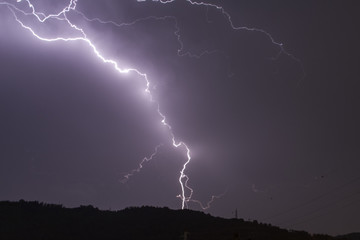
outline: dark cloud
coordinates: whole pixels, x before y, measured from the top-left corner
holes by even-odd
[[[237,207],[240,217],[263,220],[280,226],[334,234],[358,231],[355,217],[359,212],[358,195],[354,195],[358,187],[359,156],[358,143],[359,127],[358,62],[357,58],[359,35],[356,30],[358,20],[354,0],[343,3],[332,1],[311,2],[263,1],[242,2],[230,0],[223,3],[235,25],[263,29],[270,33],[276,42],[283,43],[286,50],[302,62],[284,53],[278,55],[280,48],[265,34],[259,31],[233,30],[226,17],[212,7],[194,6],[185,1],[175,1],[170,4],[148,1],[140,3],[135,1],[79,1],[77,9],[90,19],[97,18],[107,21],[135,23],[127,26],[118,27],[112,23],[102,24],[97,21],[87,22],[76,12],[69,13],[69,18],[83,28],[102,54],[119,62],[121,66],[134,67],[147,74],[151,82],[150,89],[178,139],[187,143],[191,149],[193,158],[186,172],[190,178],[189,185],[195,189],[193,197],[206,203],[215,194],[227,193],[215,201],[208,213],[230,218]],[[118,74],[112,66],[101,62],[85,42],[41,42],[19,26],[5,5],[0,5],[0,61],[1,65],[0,98],[1,121],[0,132],[0,199],[23,199],[62,203],[68,206],[93,204],[101,208],[117,209],[135,205],[153,205],[180,208],[182,203],[177,196],[181,191],[178,181],[180,170],[187,158],[182,150],[172,148],[168,132],[161,126],[156,107],[144,92],[145,80],[135,74]],[[124,175],[137,167],[142,158],[151,154],[159,143],[164,143],[155,158],[149,162],[125,184],[121,183]],[[45,11],[55,11],[60,5],[46,6],[46,1],[36,1],[35,5]],[[58,31],[51,27],[41,29],[47,34],[65,34],[63,27]],[[199,209],[198,205],[190,203],[189,208]]]

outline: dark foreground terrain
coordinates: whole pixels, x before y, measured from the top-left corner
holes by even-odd
[[[184,239],[184,233],[188,240],[204,239],[209,240],[244,239],[248,240],[273,239],[301,240],[312,239],[316,240],[329,239],[340,239],[324,235],[311,235],[302,231],[289,231],[269,225],[256,222],[248,222],[241,219],[229,219],[217,218],[201,212],[186,210],[171,210],[167,208],[144,207],[136,208],[129,208],[119,211],[102,211],[90,206],[82,206],[78,208],[65,208],[61,205],[47,204],[36,202],[26,202],[22,200],[18,202],[0,201],[0,240],[15,239],[57,239],[65,240],[72,239],[76,240],[87,239],[119,239],[123,240],[152,239],[163,240]]]

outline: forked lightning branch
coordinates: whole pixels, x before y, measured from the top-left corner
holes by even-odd
[[[69,12],[74,12],[86,21],[97,21],[102,24],[112,24],[118,27],[134,24],[139,21],[145,21],[150,19],[161,20],[170,20],[174,21],[175,30],[174,32],[180,46],[178,53],[179,57],[195,57],[199,58],[205,54],[211,54],[214,50],[206,51],[199,55],[188,53],[182,53],[184,44],[181,40],[180,31],[175,17],[171,16],[158,17],[154,16],[138,19],[131,23],[118,23],[111,21],[104,21],[98,18],[92,19],[87,18],[86,14],[76,9],[78,0],[70,0],[68,4],[59,12],[48,14],[38,11],[35,5],[29,0],[16,0],[12,1],[1,1],[0,6],[5,7],[10,11],[13,16],[15,21],[25,30],[29,32],[40,41],[53,42],[63,41],[67,42],[80,41],[85,42],[91,50],[101,62],[112,65],[115,70],[120,74],[137,73],[145,82],[145,93],[149,96],[149,100],[155,103],[157,107],[157,113],[161,120],[162,125],[166,128],[169,135],[169,140],[173,147],[184,152],[186,159],[179,172],[178,181],[180,185],[181,191],[178,196],[181,200],[181,208],[183,209],[188,207],[189,202],[197,203],[202,209],[208,209],[213,201],[218,198],[222,197],[224,193],[216,196],[212,196],[205,205],[199,201],[192,198],[194,191],[189,185],[189,177],[185,174],[191,159],[191,152],[190,148],[185,142],[177,140],[172,130],[171,126],[167,121],[166,116],[161,112],[159,103],[153,99],[150,87],[150,81],[146,73],[142,72],[135,67],[131,68],[123,68],[114,60],[103,55],[101,50],[96,47],[87,35],[84,29],[76,23],[72,22],[68,16]],[[261,29],[234,26],[230,15],[225,11],[223,7],[209,3],[187,0],[189,7],[204,6],[214,8],[218,10],[227,20],[234,31],[240,30],[255,31],[265,34],[273,44],[279,46],[279,52],[277,57],[281,54],[286,54],[294,60],[301,62],[292,55],[286,52],[282,44],[276,42],[270,34]],[[50,24],[50,21],[65,24],[68,29],[75,33],[70,36],[58,31],[58,36],[51,37],[45,36],[36,29],[35,24]],[[137,168],[128,172],[124,177],[122,182],[125,183],[132,176],[143,168],[144,163],[153,160],[162,144],[155,146],[154,152],[141,160]],[[176,0],[162,0],[154,2],[161,4],[170,4]],[[147,0],[137,0],[139,3]]]

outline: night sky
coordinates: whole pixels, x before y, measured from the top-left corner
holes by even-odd
[[[178,141],[184,141],[190,149],[192,158],[184,173],[190,178],[188,185],[195,190],[191,199],[200,201],[205,205],[213,195],[219,196],[205,212],[227,218],[233,217],[236,208],[240,218],[257,220],[286,228],[304,230],[314,233],[341,234],[360,230],[360,207],[359,88],[360,19],[358,1],[328,1],[322,0],[282,1],[218,0],[209,2],[223,7],[223,9],[202,5],[192,5],[189,1],[179,0],[167,3],[157,1],[115,0],[97,1],[79,0],[76,9],[67,13],[68,19],[83,30],[102,55],[117,62],[121,68],[135,68],[148,76],[153,101],[145,91],[146,81],[137,73],[119,74],[111,64],[103,63],[85,41],[69,41],[45,42],[38,39],[16,21],[6,2],[26,12],[31,12],[26,2],[1,1],[0,8],[0,200],[34,200],[62,204],[69,207],[91,204],[102,209],[120,209],[130,206],[165,206],[176,209],[181,208],[179,175],[186,158],[185,148],[173,148],[168,129],[162,125],[156,102]],[[44,38],[77,37],[79,33],[62,20],[51,19],[41,24],[32,16],[18,13],[18,17]],[[32,1],[37,11],[47,14],[60,12],[70,1]],[[151,155],[159,143],[158,153],[127,181],[123,183],[125,175],[138,167],[141,160]],[[201,210],[198,204],[190,201],[187,208]],[[258,30],[232,29],[243,26]],[[85,20],[98,18],[109,23]],[[226,14],[231,15],[232,26]]]

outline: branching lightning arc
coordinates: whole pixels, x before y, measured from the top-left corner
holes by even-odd
[[[145,21],[150,19],[155,20],[170,20],[174,22],[175,29],[174,33],[180,46],[178,50],[178,54],[181,58],[185,56],[199,58],[206,54],[210,54],[220,51],[215,50],[205,51],[198,55],[187,52],[183,52],[184,45],[181,40],[180,31],[176,18],[172,16],[167,16],[161,17],[151,16],[146,18],[138,19],[130,23],[118,23],[111,21],[104,21],[98,18],[90,19],[83,13],[76,9],[78,0],[70,0],[69,4],[59,12],[47,15],[41,12],[36,11],[35,7],[30,0],[14,0],[11,2],[0,2],[0,5],[7,7],[11,12],[15,19],[22,27],[30,32],[33,36],[42,41],[50,42],[63,41],[67,42],[74,41],[81,41],[85,42],[97,57],[104,63],[112,65],[120,74],[135,73],[143,78],[146,84],[146,88],[144,90],[149,97],[150,101],[154,102],[157,107],[157,112],[161,120],[162,125],[168,130],[172,146],[182,150],[186,155],[186,161],[182,166],[178,180],[181,188],[181,192],[178,196],[181,200],[181,205],[182,209],[187,208],[189,202],[197,203],[203,210],[208,209],[213,201],[218,198],[222,197],[225,193],[216,196],[212,196],[209,202],[204,206],[200,201],[192,199],[194,190],[189,185],[189,178],[185,173],[188,165],[191,161],[191,152],[189,147],[185,142],[177,140],[172,130],[171,125],[167,122],[166,117],[160,110],[160,104],[153,99],[150,88],[150,82],[147,75],[136,68],[122,68],[115,60],[106,58],[87,36],[84,29],[79,26],[68,18],[68,13],[72,11],[80,15],[85,20],[89,22],[96,21],[102,24],[112,24],[119,27],[135,24],[140,21]],[[77,35],[69,37],[65,36],[55,37],[44,37],[39,33],[30,25],[25,23],[22,19],[24,16],[32,18],[39,23],[43,24],[49,21],[58,21],[65,22]],[[266,35],[273,44],[279,47],[279,51],[275,59],[283,53],[301,64],[300,60],[285,51],[282,43],[276,42],[272,36],[267,32],[261,29],[244,27],[236,27],[232,22],[230,14],[224,10],[222,6],[204,2],[199,2],[191,0],[186,0],[190,5],[203,6],[216,9],[222,13],[227,20],[232,29],[236,31],[238,30],[255,31]],[[158,152],[158,149],[164,144],[159,144],[154,151],[149,157],[144,157],[140,163],[138,168],[131,171],[124,176],[122,182],[126,182],[131,176],[140,171],[144,163],[153,159]],[[157,0],[161,4],[170,4],[176,0]],[[143,2],[147,0],[137,0],[137,2]]]

